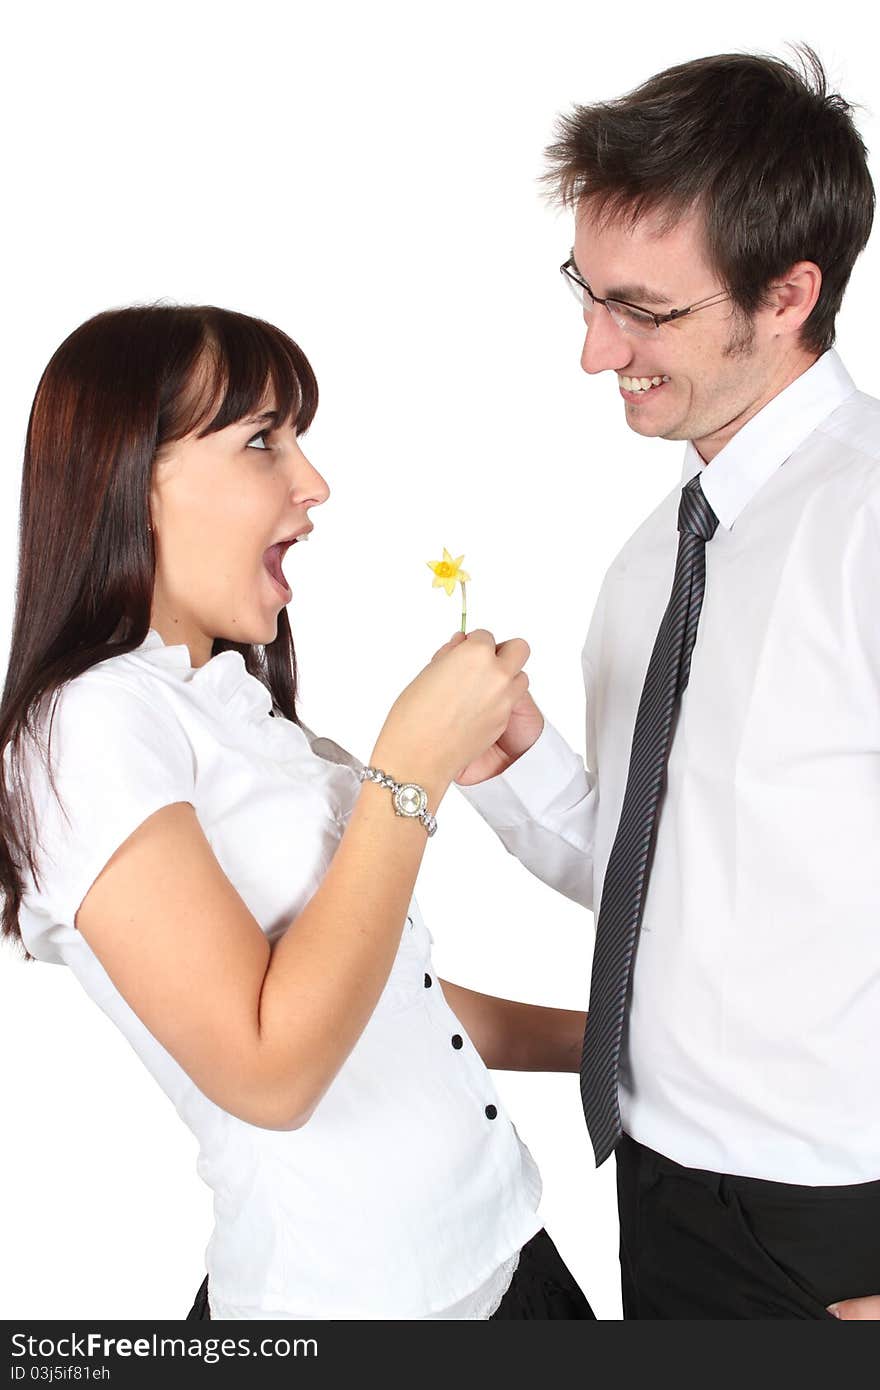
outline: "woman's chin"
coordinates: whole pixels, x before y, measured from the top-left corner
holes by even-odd
[[[267,605],[261,605],[262,611],[249,616],[238,612],[234,623],[224,630],[223,635],[225,640],[248,645],[266,645],[274,641],[278,634],[278,621],[281,605],[270,611]]]
[[[254,643],[267,644],[272,641],[274,641],[278,634],[278,621],[280,610],[280,606],[276,609],[275,613],[261,624],[261,635],[252,639]]]

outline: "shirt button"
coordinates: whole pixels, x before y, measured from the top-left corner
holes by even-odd
[[[497,1108],[492,1104],[490,1104],[485,1107],[485,1114],[490,1120],[496,1118],[497,1114]]]
[[[461,1049],[463,1045],[463,1040],[461,1036],[462,1035],[454,1034],[451,1039],[452,1046],[456,1049]]]
[[[424,987],[429,989],[432,985],[432,980],[431,976],[427,973],[425,973],[424,978]]]

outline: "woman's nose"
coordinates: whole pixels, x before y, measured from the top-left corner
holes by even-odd
[[[330,495],[330,488],[326,481],[304,453],[301,448],[297,448],[298,457],[294,463],[292,471],[294,483],[292,490],[301,498],[308,497],[314,505],[319,505],[328,499]]]
[[[313,478],[312,487],[316,505],[319,505],[327,500],[330,495],[330,488],[323,476],[315,469],[312,468]]]

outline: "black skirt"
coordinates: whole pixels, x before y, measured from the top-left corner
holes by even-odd
[[[542,1229],[523,1246],[514,1276],[498,1308],[490,1320],[523,1319],[596,1319],[588,1302],[546,1231]],[[185,1320],[210,1320],[207,1275],[197,1292],[193,1306]]]

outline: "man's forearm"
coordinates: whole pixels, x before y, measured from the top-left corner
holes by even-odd
[[[441,979],[440,983],[449,1006],[461,1021],[487,1067],[502,1070],[575,1072],[579,1070],[586,1015],[583,1011],[561,1009],[525,1003],[483,994]]]

